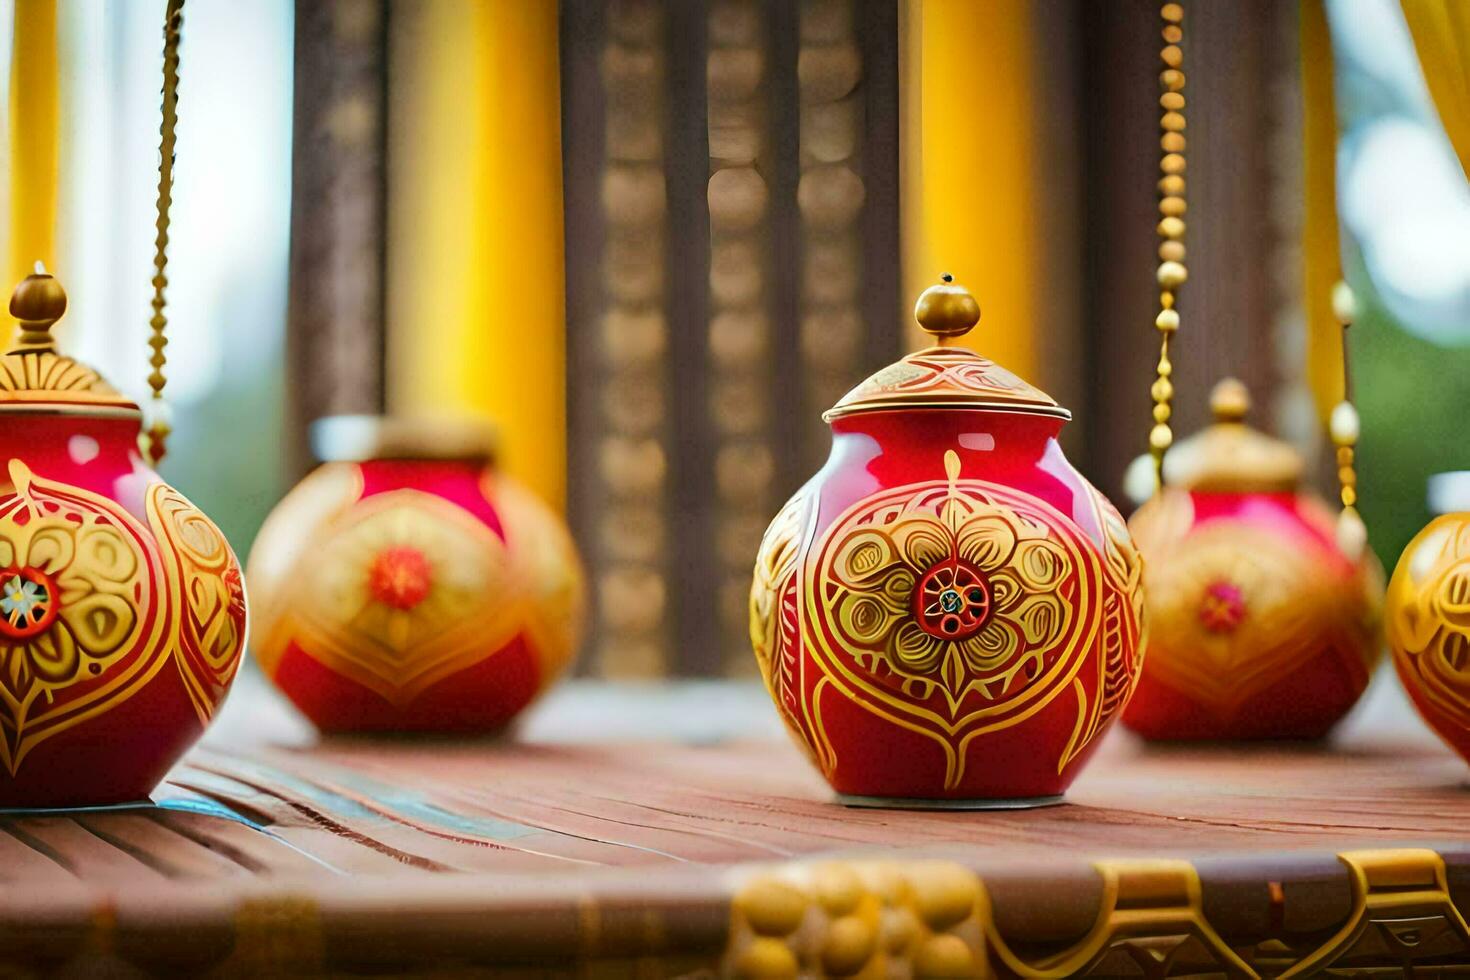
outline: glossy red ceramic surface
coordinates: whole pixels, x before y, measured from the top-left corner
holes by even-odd
[[[485,732],[501,728],[557,678],[573,652],[582,616],[582,578],[569,540],[557,517],[528,493],[478,461],[425,459],[327,463],[295,488],[268,519],[250,557],[249,572],[258,627],[256,656],[275,683],[317,726],[326,731]]]
[[[1142,656],[1139,566],[1125,526],[1111,505],[1072,468],[1056,441],[1061,419],[1015,412],[931,408],[858,413],[833,421],[833,448],[827,464],[776,518],[763,541],[752,597],[752,635],[762,672],[784,719],[838,793],[853,797],[992,802],[1055,797],[1065,791],[1127,700]]]
[[[1351,709],[1366,688],[1377,653],[1382,577],[1370,553],[1357,562],[1344,557],[1335,540],[1335,517],[1315,496],[1292,492],[1227,492],[1169,489],[1141,508],[1130,523],[1144,562],[1150,629],[1149,654],[1135,695],[1124,713],[1125,724],[1148,739],[1200,740],[1321,737]]]
[[[180,755],[198,738],[227,691],[238,665],[245,632],[244,594],[238,564],[218,528],[144,465],[137,449],[140,422],[130,413],[64,414],[38,409],[0,415],[0,447],[9,461],[0,491],[0,783],[0,807],[47,807],[112,804],[145,799]]]

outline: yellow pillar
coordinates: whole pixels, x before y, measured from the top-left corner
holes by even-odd
[[[1302,63],[1303,123],[1304,218],[1302,236],[1304,305],[1307,335],[1306,354],[1307,381],[1322,420],[1343,397],[1343,371],[1341,327],[1332,310],[1331,293],[1342,274],[1336,199],[1336,167],[1337,125],[1335,108],[1333,60],[1328,25],[1322,0],[1303,0],[1300,9],[1300,47]]]
[[[558,508],[565,499],[564,285],[557,4],[543,0],[418,0],[395,5],[390,70],[388,271],[387,276],[389,409],[401,413],[471,412],[491,416],[502,429],[502,465]]]
[[[9,96],[9,230],[5,290],[31,272],[36,260],[54,266],[59,163],[59,84],[56,0],[14,0],[14,27]]]
[[[961,340],[1027,379],[1038,380],[1037,312],[1045,308],[1038,288],[1042,246],[1036,182],[1039,121],[1035,94],[1038,66],[1030,0],[902,0],[901,17],[901,208],[904,290],[910,302],[942,272],[951,272],[978,297],[983,313],[980,328]],[[909,338],[916,346],[923,342],[916,328]]]

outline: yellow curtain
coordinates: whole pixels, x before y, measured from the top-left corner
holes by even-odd
[[[1401,0],[1402,9],[1410,30],[1428,88],[1447,134],[1466,173],[1470,175],[1470,4],[1463,0]]]
[[[1332,311],[1331,290],[1342,277],[1340,245],[1336,203],[1336,167],[1337,125],[1332,51],[1323,0],[1301,0],[1300,45],[1303,100],[1303,162],[1305,193],[1302,239],[1304,303],[1307,332],[1306,362],[1307,380],[1321,417],[1325,420],[1343,396],[1343,370],[1340,326]]]
[[[564,293],[557,4],[541,0],[422,0],[395,6],[390,67],[388,309],[389,407],[403,413],[470,412],[491,416],[502,431],[502,466],[559,508],[565,497]]]
[[[1039,126],[1035,93],[1042,67],[1032,22],[1034,4],[1028,0],[903,0],[901,11],[902,104],[901,149],[903,280],[908,304],[947,270],[976,295],[984,314],[979,327],[963,340],[1023,377],[1044,382],[1038,356],[1037,313],[1044,308],[1039,288],[1042,243],[1038,227],[1037,182]],[[915,327],[910,339],[917,343],[921,336]]]
[[[54,266],[59,163],[59,84],[56,0],[15,0],[13,46],[9,84],[9,221],[6,296],[11,285],[31,272],[36,260]]]

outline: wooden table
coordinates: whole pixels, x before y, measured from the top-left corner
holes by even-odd
[[[1025,812],[941,813],[843,809],[784,735],[758,686],[708,683],[639,688],[570,683],[537,708],[517,738],[485,742],[336,740],[318,743],[254,675],[247,675],[208,740],[173,773],[150,807],[0,817],[0,962],[42,971],[274,975],[442,970],[626,976],[734,973],[836,975],[1279,975],[1291,968],[1374,968],[1398,976],[1413,962],[1430,975],[1470,975],[1470,934],[1458,909],[1470,908],[1470,771],[1395,704],[1368,705],[1331,746],[1151,748],[1117,733],[1060,807]]]

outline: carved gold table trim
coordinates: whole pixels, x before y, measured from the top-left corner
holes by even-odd
[[[1098,861],[1094,866],[1104,885],[1095,925],[1083,938],[1061,950],[1038,955],[1018,952],[997,930],[985,884],[979,875],[954,862],[856,861],[798,864],[753,874],[740,884],[732,908],[730,936],[720,972],[750,978],[862,976],[1061,978],[1079,976],[1170,976],[1291,977],[1327,974],[1405,976],[1430,966],[1470,968],[1470,929],[1449,893],[1444,859],[1431,849],[1348,851],[1337,856],[1349,872],[1353,901],[1351,917],[1321,943],[1296,949],[1274,938],[1236,949],[1214,929],[1204,913],[1199,876],[1190,862],[1179,860]]]

